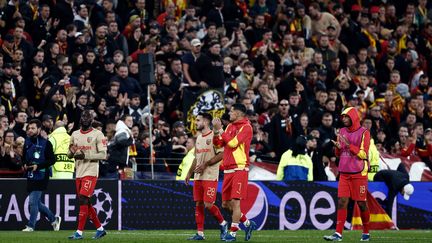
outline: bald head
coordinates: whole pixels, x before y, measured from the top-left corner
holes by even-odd
[[[64,127],[65,125],[66,124],[62,121],[60,120],[56,122],[54,126],[54,130],[60,127]]]

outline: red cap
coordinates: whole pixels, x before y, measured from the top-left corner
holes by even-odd
[[[370,8],[370,12],[371,14],[374,13],[379,13],[379,9],[381,9],[377,6],[373,6]]]
[[[360,12],[362,9],[359,5],[355,4],[356,5],[352,5],[351,10],[352,11],[356,12]]]

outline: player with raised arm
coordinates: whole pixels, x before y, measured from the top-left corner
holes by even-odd
[[[197,229],[197,233],[187,240],[204,240],[204,207],[213,215],[218,222],[221,228],[221,232],[220,236],[223,240],[228,231],[228,224],[224,219],[218,207],[214,204],[217,195],[219,168],[220,162],[223,156],[222,149],[216,150],[213,144],[213,132],[210,128],[210,124],[212,120],[212,116],[207,113],[200,113],[196,119],[196,128],[200,133],[196,139],[195,150],[195,158],[191,167],[185,179],[186,186],[189,182],[192,175],[195,171],[194,177],[193,196],[196,203],[195,214]]]
[[[76,178],[76,189],[80,207],[79,214],[78,229],[73,235],[69,236],[69,239],[77,240],[78,239],[83,239],[83,233],[84,227],[87,221],[87,217],[89,217],[97,229],[94,239],[98,239],[106,235],[106,233],[99,220],[90,200],[93,194],[97,181],[99,169],[99,160],[106,159],[107,153],[107,141],[104,135],[101,131],[92,128],[93,116],[92,112],[89,110],[84,110],[81,115],[80,122],[81,129],[72,133],[68,155],[71,158],[75,158]]]
[[[213,120],[214,137],[213,141],[216,147],[224,147],[223,159],[224,175],[222,194],[222,207],[232,213],[232,222],[230,232],[223,240],[228,242],[236,241],[236,234],[239,229],[239,222],[243,223],[245,227],[245,241],[250,240],[252,233],[256,228],[255,222],[247,219],[245,215],[241,212],[240,200],[247,197],[249,162],[249,151],[253,133],[252,127],[246,116],[246,107],[242,104],[237,103],[232,106],[229,114],[231,123],[226,128],[224,132],[222,128],[221,120],[217,118]]]

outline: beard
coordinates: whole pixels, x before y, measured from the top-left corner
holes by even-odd
[[[80,125],[82,129],[83,130],[87,130],[91,127],[91,123],[93,122],[89,121],[82,121],[81,120]]]

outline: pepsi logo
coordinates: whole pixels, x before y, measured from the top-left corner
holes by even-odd
[[[268,214],[268,200],[266,195],[263,189],[257,184],[253,182],[249,182],[248,187],[248,194],[246,199],[241,199],[241,211],[246,214],[247,218],[254,221],[257,225],[257,229],[260,230],[263,228],[266,222]]]

